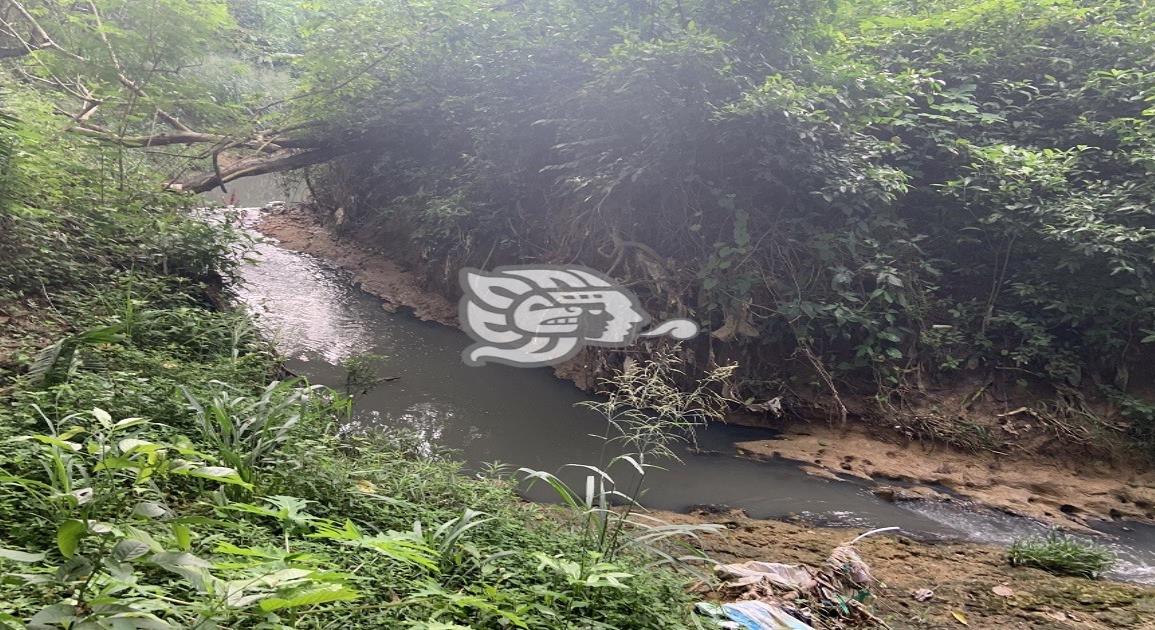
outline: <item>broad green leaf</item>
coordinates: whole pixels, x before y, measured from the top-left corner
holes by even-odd
[[[276,597],[265,599],[260,602],[260,608],[267,612],[288,608],[293,608],[339,601],[348,601],[360,598],[361,594],[355,590],[345,587],[338,586],[328,588],[309,591],[286,598]]]
[[[143,556],[151,551],[149,545],[138,540],[130,539],[123,539],[116,544],[112,550],[112,557],[119,561],[127,562]]]
[[[170,569],[177,567],[185,567],[210,568],[213,564],[190,553],[162,552],[157,553],[150,557],[149,561],[163,568]]]
[[[239,485],[250,488],[253,486],[243,480],[235,469],[219,466],[202,466],[193,469],[188,473],[190,476],[212,480],[228,484]]]
[[[136,504],[133,510],[133,514],[140,517],[152,519],[160,518],[168,514],[169,510],[164,506],[159,503],[151,501],[143,501]]]
[[[121,452],[126,455],[136,450],[140,450],[146,452],[153,452],[161,448],[156,444],[150,441],[134,438],[127,438],[120,441],[118,445]]]
[[[171,526],[178,548],[186,552],[191,549],[191,531],[189,527],[182,523],[177,523],[173,522]]]
[[[60,551],[67,559],[73,557],[79,545],[80,539],[88,533],[88,525],[81,521],[73,519],[65,521],[58,529],[57,536],[57,544]]]
[[[44,608],[34,615],[29,621],[28,627],[34,630],[38,630],[44,628],[69,627],[77,619],[78,611],[76,606],[68,604],[54,604]]]

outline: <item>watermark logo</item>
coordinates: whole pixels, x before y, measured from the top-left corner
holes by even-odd
[[[686,319],[672,319],[644,332],[651,319],[632,292],[598,272],[582,266],[502,266],[492,271],[467,268],[460,272],[460,283],[464,293],[459,306],[461,325],[476,342],[464,351],[463,358],[471,367],[493,362],[526,368],[555,364],[571,358],[585,346],[624,347],[633,344],[638,337],[670,336],[676,339],[690,339],[698,333],[698,324]]]

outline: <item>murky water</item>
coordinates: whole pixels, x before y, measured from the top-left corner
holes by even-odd
[[[592,436],[605,430],[604,420],[594,412],[574,405],[590,397],[545,369],[522,369],[502,366],[466,367],[460,356],[469,339],[458,330],[384,310],[377,299],[352,287],[344,273],[315,258],[265,243],[258,246],[259,262],[245,267],[237,293],[258,317],[261,327],[274,338],[290,369],[316,382],[340,388],[345,380],[342,360],[366,352],[383,357],[374,363],[380,376],[397,377],[359,398],[352,431],[412,431],[429,450],[448,448],[475,470],[490,462],[556,472],[568,464],[598,464],[604,458],[602,441]],[[748,461],[734,456],[734,442],[768,437],[765,431],[716,424],[698,433],[698,446],[712,454],[680,453],[684,463],[670,462],[667,469],[651,473],[641,501],[646,507],[679,510],[698,504],[721,504],[743,508],[754,518],[796,515],[821,523],[862,527],[899,526],[910,534],[1005,544],[1022,535],[1046,531],[1041,525],[1028,520],[954,504],[884,502],[871,494],[865,485],[825,481],[804,474],[791,464]],[[1120,524],[1109,529],[1119,540],[1113,544],[1121,558],[1117,576],[1155,584],[1155,528],[1123,528]],[[624,489],[629,471],[614,471]],[[539,489],[530,498],[549,500]],[[567,480],[580,481],[572,468]]]

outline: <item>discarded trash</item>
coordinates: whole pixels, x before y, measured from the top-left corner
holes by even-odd
[[[845,576],[856,586],[862,587],[870,584],[873,580],[869,567],[861,558],[855,548],[849,545],[836,547],[827,560],[826,567],[830,572]]]
[[[764,580],[769,583],[782,589],[789,590],[807,591],[813,589],[817,584],[813,577],[809,568],[799,565],[792,565],[755,561],[749,561],[744,563],[723,565],[716,567],[716,571],[722,578],[735,578],[722,586],[726,589],[733,589],[756,584]]]
[[[722,605],[714,602],[698,602],[696,605],[696,612],[712,620],[716,627],[728,630],[741,630],[742,626],[740,623],[727,619],[727,614]]]
[[[863,539],[880,533],[895,531],[898,531],[902,528],[895,526],[879,528],[865,532],[852,540],[846,545],[851,547]]]
[[[744,628],[751,630],[815,630],[812,626],[797,619],[784,611],[781,607],[773,605],[763,601],[743,601],[722,605],[729,618],[739,623]]]
[[[722,605],[725,616],[749,630],[788,630],[811,629],[817,618],[825,628],[827,621],[834,621],[833,627],[843,627],[843,623],[851,624],[870,623],[886,629],[886,623],[870,612],[864,603],[872,594],[869,588],[876,582],[867,563],[862,559],[854,545],[868,536],[899,529],[892,527],[869,531],[836,548],[818,569],[798,564],[751,561],[716,566],[715,571],[724,580],[718,590],[736,601]],[[924,602],[934,596],[930,589],[921,589],[911,595]]]
[[[934,597],[934,593],[931,589],[921,588],[911,592],[911,596],[918,602],[924,602],[928,601]]]

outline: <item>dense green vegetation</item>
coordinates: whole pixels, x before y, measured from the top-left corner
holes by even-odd
[[[1155,433],[1150,364],[1155,331],[1152,234],[1155,12],[1138,0],[972,0],[967,2],[672,0],[363,1],[231,0],[162,2],[29,0],[12,3],[0,32],[0,51],[15,79],[50,97],[72,131],[148,154],[189,190],[207,190],[246,174],[301,169],[322,210],[340,217],[343,230],[415,264],[434,286],[453,294],[457,267],[523,262],[578,262],[610,272],[640,290],[654,316],[690,315],[713,332],[694,343],[695,368],[736,360],[742,367],[738,392],[754,408],[882,420],[909,435],[940,438],[972,449],[1079,442],[1104,450],[1125,442],[1146,453]],[[1024,407],[1022,426],[1006,431],[989,417]],[[612,368],[621,358],[603,351],[595,363]]]
[[[18,628],[310,627],[455,628],[674,628],[689,625],[689,605],[679,577],[648,567],[617,518],[600,511],[601,531],[616,524],[615,540],[594,545],[596,528],[570,531],[542,509],[519,501],[507,477],[465,477],[451,461],[417,454],[404,436],[338,440],[333,429],[346,416],[349,400],[341,394],[294,380],[280,380],[277,358],[241,312],[219,310],[213,297],[238,260],[245,239],[226,224],[200,221],[187,212],[190,200],[162,193],[154,174],[143,166],[128,176],[118,166],[121,150],[62,135],[26,97],[9,94],[8,103],[20,116],[4,115],[0,141],[4,202],[0,209],[0,343],[0,609],[0,626]]]
[[[535,261],[585,263],[636,283],[656,317],[691,314],[714,331],[695,346],[700,366],[722,357],[742,364],[742,394],[758,402],[781,396],[789,408],[819,407],[900,422],[911,434],[936,435],[970,447],[992,447],[1020,436],[956,421],[977,400],[1003,411],[1030,406],[1030,423],[1067,441],[1103,443],[1125,435],[1146,445],[1155,436],[1149,367],[1155,334],[1152,237],[1155,14],[1146,3],[1019,0],[920,3],[702,0],[486,3],[436,0],[424,3],[328,2],[313,19],[296,69],[307,92],[286,114],[292,122],[317,121],[334,137],[354,131],[374,146],[310,175],[323,207],[342,210],[347,233],[406,254],[451,293],[455,267]],[[945,390],[959,395],[951,404],[924,405],[926,395]]]
[[[39,627],[681,627],[692,622],[680,579],[646,563],[674,558],[669,539],[695,530],[644,522],[633,509],[607,509],[622,493],[607,471],[637,470],[636,497],[649,467],[700,420],[721,417],[734,396],[751,412],[873,421],[910,439],[930,438],[973,449],[1152,456],[1155,431],[1155,10],[1144,0],[1016,0],[820,2],[816,0],[3,0],[0,4],[0,559],[0,624]],[[571,488],[547,471],[518,472],[557,491],[563,506],[549,511],[521,504],[501,470],[477,479],[395,437],[334,438],[354,393],[374,385],[371,360],[352,357],[344,394],[286,378],[245,314],[222,309],[221,289],[243,253],[247,238],[225,222],[195,217],[192,198],[161,190],[224,190],[237,177],[283,170],[296,172],[334,228],[414,265],[433,287],[455,297],[457,268],[533,262],[586,264],[630,283],[655,318],[690,316],[710,331],[674,353],[654,342],[634,350],[635,358],[597,409],[610,419],[606,437],[628,445],[629,456],[591,464],[588,488]],[[1110,562],[1102,550],[1056,536],[1016,543],[1012,563],[1094,577]],[[604,376],[624,363],[621,354],[601,349],[583,358]]]

